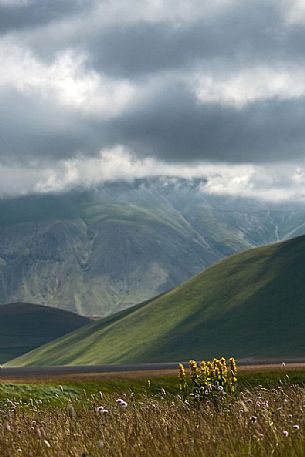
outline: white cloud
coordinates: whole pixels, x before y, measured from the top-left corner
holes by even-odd
[[[151,176],[166,176],[189,179],[196,178],[202,178],[201,190],[205,193],[217,195],[227,195],[248,197],[270,201],[305,201],[305,165],[280,164],[263,166],[253,165],[232,165],[226,164],[200,163],[189,165],[167,163],[150,158],[138,159],[121,145],[112,149],[101,151],[99,158],[82,158],[60,161],[48,167],[38,169],[34,167],[22,168],[0,166],[0,196],[47,192],[61,192],[70,190],[74,188],[93,188],[104,182],[120,180],[132,181],[137,178],[143,178]]]
[[[106,118],[116,115],[124,109],[133,97],[136,89],[126,80],[112,80],[85,67],[86,59],[84,55],[77,54],[71,50],[66,50],[58,54],[54,61],[48,65],[39,61],[29,49],[23,48],[4,39],[0,43],[0,59],[2,69],[0,75],[0,86],[14,88],[21,92],[35,92],[38,96],[55,99],[62,104],[79,110],[85,113],[96,113]]]
[[[296,65],[292,66],[278,66],[272,67],[262,66],[240,70],[234,73],[228,74],[224,73],[218,74],[208,73],[197,76],[196,81],[193,85],[193,89],[200,102],[216,102],[226,104],[230,104],[241,107],[248,103],[260,100],[270,99],[275,97],[292,99],[305,96],[305,69]]]
[[[284,11],[284,17],[286,21],[290,24],[303,24],[305,21],[305,5],[304,0],[285,0],[283,1]]]

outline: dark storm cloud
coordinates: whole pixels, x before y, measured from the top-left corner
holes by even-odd
[[[242,163],[250,162],[257,163],[288,160],[305,157],[305,99],[291,100],[283,100],[275,99],[267,101],[259,101],[240,108],[213,103],[207,104],[199,104],[191,92],[181,86],[172,89],[168,88],[156,96],[146,104],[138,107],[135,111],[115,122],[112,126],[114,138],[119,135],[116,141],[125,143],[140,154],[153,155],[165,161],[180,161],[184,162],[202,160]]]
[[[87,54],[89,64],[98,71],[117,77],[137,78],[154,74],[161,71],[178,69],[186,71],[196,65],[215,66],[224,71],[229,67],[238,68],[243,66],[283,61],[303,61],[305,57],[305,29],[303,25],[287,24],[282,1],[272,0],[267,2],[260,0],[251,0],[247,2],[239,1],[222,8],[216,15],[206,15],[186,22],[166,20],[152,21],[143,20],[125,21],[119,17],[117,23],[108,23],[103,20],[103,9],[96,13],[96,18],[101,17],[101,22],[97,20],[91,28],[79,23],[61,38],[60,32],[45,36],[43,28],[33,39],[27,37],[33,48],[44,58],[52,58],[61,47],[71,47]]]
[[[0,34],[5,32],[20,31],[20,30],[43,25],[50,22],[60,20],[65,17],[70,16],[83,10],[92,4],[93,0],[33,0],[28,3],[12,4],[0,4]]]
[[[303,158],[305,154],[305,99],[259,101],[240,108],[213,103],[199,104],[194,95],[184,85],[177,87],[165,87],[162,91],[156,92],[145,102],[115,119],[109,120],[88,119],[79,115],[72,110],[60,108],[55,104],[13,92],[0,92],[1,106],[6,106],[5,115],[0,115],[0,157],[2,161],[15,161],[23,162],[30,160],[55,161],[81,155],[93,156],[98,154],[100,149],[122,144],[128,147],[142,157],[153,156],[164,161],[173,162],[191,162],[205,160],[217,162],[221,161],[236,163],[259,163]]]
[[[92,123],[78,115],[72,110],[59,106],[51,101],[42,99],[31,94],[21,94],[12,90],[0,91],[1,108],[0,115],[0,163],[26,163],[30,160],[47,162],[70,158],[81,154],[94,155],[99,149],[103,135],[103,128]]]
[[[87,51],[92,64],[96,69],[119,76],[136,77],[142,74],[192,66],[198,62],[214,60],[222,60],[221,66],[240,65],[244,62],[267,61],[280,58],[291,59],[294,54],[305,57],[305,29],[290,28],[283,25],[282,11],[276,2],[251,1],[238,3],[238,7],[232,8],[224,8],[223,12],[214,16],[201,18],[190,23],[160,22],[142,22],[113,25],[109,27],[94,30],[89,36],[82,37],[82,41],[74,43]]]
[[[49,63],[62,52],[68,49],[76,53],[85,53],[87,70],[94,70],[115,80],[125,78],[133,84],[137,81],[144,88],[145,96],[136,96],[128,108],[111,118],[99,115],[99,110],[90,113],[73,108],[68,108],[54,97],[43,98],[34,90],[29,94],[4,88],[0,92],[0,160],[10,159],[22,163],[26,160],[56,161],[63,158],[70,158],[79,154],[91,156],[97,154],[101,149],[119,144],[129,147],[141,156],[153,156],[166,161],[183,162],[203,160],[233,162],[266,162],[305,158],[305,98],[270,97],[260,101],[253,100],[240,107],[219,102],[199,102],[187,82],[192,71],[199,68],[203,74],[211,71],[225,80],[227,70],[238,72],[248,67],[263,66],[284,67],[287,63],[305,67],[305,26],[286,22],[283,3],[279,0],[264,1],[260,0],[240,1],[219,8],[217,13],[197,16],[195,11],[192,20],[174,20],[170,17],[148,22],[147,18],[126,21],[119,14],[116,21],[103,17],[103,4],[110,8],[111,2],[95,2],[88,0],[37,0],[26,5],[12,6],[0,6],[0,32],[9,32],[15,43],[29,47],[35,57]],[[149,85],[152,78],[158,78],[158,84]],[[57,30],[56,26],[60,20],[62,26]],[[46,29],[48,22],[53,24]]]

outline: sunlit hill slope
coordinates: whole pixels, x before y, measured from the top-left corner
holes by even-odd
[[[303,356],[305,352],[305,297],[304,288],[305,266],[305,237],[300,237],[289,241],[251,250],[224,260],[164,295],[147,303],[104,320],[91,324],[12,361],[10,365],[46,365],[176,361],[193,357],[208,357],[218,354],[228,355],[233,353],[238,357],[292,357]]]

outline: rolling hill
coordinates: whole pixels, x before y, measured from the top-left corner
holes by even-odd
[[[10,359],[14,358],[39,346],[74,330],[88,323],[89,319],[70,312],[50,307],[26,303],[12,303],[0,306],[0,363],[3,363]]]
[[[124,182],[109,182],[92,191],[74,191],[58,194],[32,195],[0,200],[0,303],[25,302],[50,305],[86,315],[106,316],[157,295],[178,285],[224,257],[261,245],[305,233],[305,205],[288,203],[275,204],[244,198],[215,196],[205,193],[205,181],[160,177]]]
[[[305,270],[305,236],[288,241],[250,250],[241,254],[235,255],[222,261],[167,293],[143,305],[126,311],[99,322],[93,323],[10,362],[10,365],[53,365],[175,361],[219,355],[253,358],[294,357],[305,357],[305,290],[304,286]]]

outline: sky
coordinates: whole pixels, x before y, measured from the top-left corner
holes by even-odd
[[[80,187],[93,187],[106,180],[125,179],[158,175],[207,178],[205,191],[210,193],[240,195],[272,200],[305,200],[305,1],[301,0],[127,0],[0,0],[0,196],[40,192],[64,191]]]

